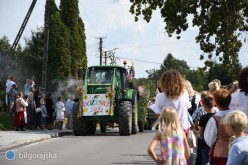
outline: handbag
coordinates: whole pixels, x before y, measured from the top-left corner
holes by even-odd
[[[43,110],[39,107],[35,109],[36,113],[41,112]]]

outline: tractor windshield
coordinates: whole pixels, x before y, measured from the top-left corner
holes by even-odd
[[[96,70],[91,70],[90,75],[89,85],[90,84],[112,84],[113,76],[113,70],[104,70],[100,69],[98,70],[94,69]],[[121,75],[120,70],[117,70],[116,73],[116,79],[118,84],[121,85],[122,85],[121,80]]]
[[[90,80],[90,84],[110,84],[112,80],[113,72],[112,70],[93,70],[91,71]]]

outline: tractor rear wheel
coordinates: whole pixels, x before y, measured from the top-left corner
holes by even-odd
[[[106,133],[106,127],[107,127],[106,123],[100,123],[100,129],[101,133]]]
[[[119,112],[119,134],[124,136],[127,135],[131,135],[132,131],[132,105],[131,101],[121,101],[120,104],[119,109],[120,107]]]
[[[81,136],[86,135],[85,123],[83,117],[78,117],[79,107],[79,105],[77,101],[75,104],[74,102],[73,109],[73,132],[75,136]]]
[[[96,131],[96,122],[94,121],[88,121],[86,124],[86,126],[87,134],[92,135],[94,135]]]

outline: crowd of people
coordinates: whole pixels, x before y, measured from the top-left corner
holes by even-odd
[[[43,95],[42,94],[39,89],[35,84],[34,79],[27,79],[24,88],[23,92],[19,90],[16,82],[15,81],[15,76],[9,76],[6,82],[6,98],[7,112],[14,116],[14,120],[13,124],[17,131],[25,131],[25,129],[38,130],[42,130],[46,129],[51,130],[56,128],[60,130],[64,129],[63,127],[65,118],[67,119],[67,123],[65,126],[65,129],[72,129],[72,116],[73,100],[73,96],[69,96],[65,104],[59,96],[55,104],[53,100],[50,93]]]
[[[157,127],[158,125],[158,131],[152,140],[148,148],[148,152],[152,158],[157,164],[176,165],[180,164],[201,165],[244,165],[248,164],[248,138],[247,134],[248,128],[247,122],[248,110],[248,66],[241,70],[238,81],[227,87],[221,86],[221,82],[217,79],[210,82],[208,86],[209,90],[198,93],[194,91],[190,83],[176,70],[167,70],[161,77],[159,81],[159,87],[154,103],[151,107],[158,116]],[[160,142],[160,150],[161,154],[159,157],[155,152],[155,145]],[[196,138],[196,145],[192,144],[192,138]],[[193,132],[193,136],[189,133]]]

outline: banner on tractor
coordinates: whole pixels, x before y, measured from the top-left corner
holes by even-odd
[[[83,105],[83,116],[99,116],[110,115],[110,99],[108,95],[109,94],[88,94],[83,97],[82,107]]]

